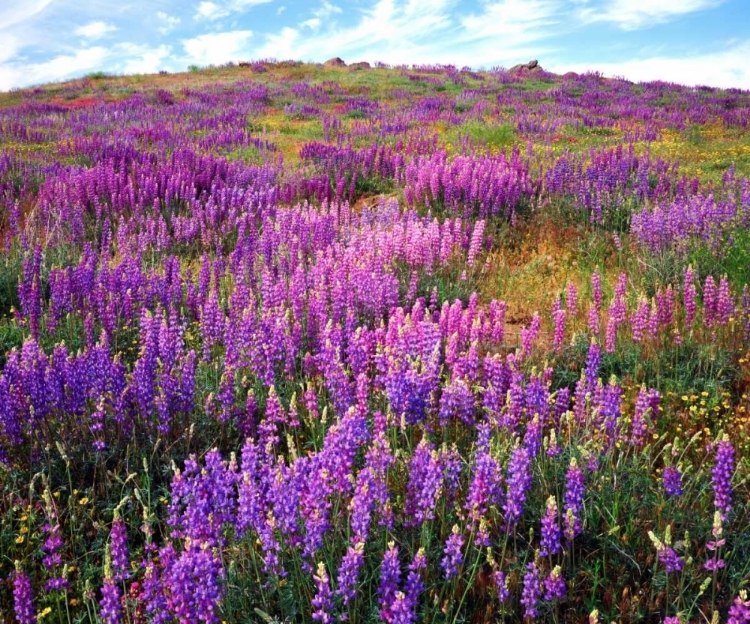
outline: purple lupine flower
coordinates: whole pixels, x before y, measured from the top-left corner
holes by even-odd
[[[617,319],[614,316],[610,315],[607,321],[605,336],[605,351],[610,354],[615,352],[616,348],[616,341],[618,325]]]
[[[598,416],[603,425],[611,443],[613,443],[615,438],[618,420],[621,414],[622,388],[618,385],[614,376],[612,376],[607,386],[600,386],[595,394],[594,399],[595,404],[598,408]]]
[[[677,572],[681,570],[684,564],[684,562],[671,547],[666,546],[656,552],[661,563],[665,566],[665,571],[668,573]]]
[[[715,463],[712,473],[712,480],[714,492],[714,506],[722,513],[724,518],[731,512],[732,506],[732,479],[735,467],[735,454],[734,449],[729,440],[729,436],[724,434],[722,439],[717,445]]]
[[[576,286],[573,282],[569,282],[567,286],[567,294],[566,307],[567,311],[571,318],[575,318],[577,311],[577,306],[578,292]]]
[[[538,454],[543,442],[543,437],[542,422],[538,413],[536,413],[533,418],[527,423],[527,427],[524,434],[523,443],[524,446],[528,451],[531,458],[535,458]],[[531,384],[527,388],[527,392],[528,394],[528,389]]]
[[[572,457],[566,476],[564,531],[566,539],[570,544],[577,535],[582,534],[581,512],[583,508],[583,503],[585,492],[585,477],[583,471],[578,467],[576,459]]]
[[[43,532],[47,533],[47,537],[42,547],[44,554],[43,563],[46,569],[51,571],[56,566],[62,564],[62,558],[58,551],[63,545],[63,541],[60,535],[60,527],[58,523],[53,526],[46,524],[42,528]]]
[[[446,499],[449,506],[455,502],[460,486],[463,463],[460,455],[454,444],[452,448],[443,448],[441,451],[441,461],[444,467],[444,480]]]
[[[735,311],[734,303],[731,296],[727,277],[725,274],[721,279],[719,284],[716,305],[716,320],[719,325],[724,325],[728,324]]]
[[[746,624],[750,623],[750,602],[746,590],[742,590],[736,598],[729,610],[727,624]]]
[[[426,520],[434,519],[435,510],[443,487],[443,467],[440,459],[440,455],[424,437],[415,450],[409,464],[409,478],[404,506],[405,515],[412,520],[407,521],[408,525],[419,526]]]
[[[665,490],[668,497],[679,496],[683,494],[683,488],[682,475],[679,469],[673,466],[666,466],[663,471],[662,477]]]
[[[601,364],[601,350],[598,344],[594,341],[592,341],[589,347],[585,371],[585,378],[587,389],[592,390],[596,385]]]
[[[660,393],[654,389],[648,390],[644,386],[639,391],[635,406],[631,427],[630,443],[641,448],[645,442],[648,433],[650,422],[654,420],[658,415],[659,404],[661,397]]]
[[[424,591],[424,587],[421,577],[421,571],[426,565],[426,557],[423,549],[420,549],[415,556],[414,560],[409,566],[409,574],[406,581],[404,591],[396,592],[392,607],[392,618],[391,622],[394,624],[415,624],[418,620],[418,616],[417,609],[420,595]]]
[[[495,570],[493,573],[493,578],[495,583],[498,600],[503,605],[510,597],[510,592],[507,586],[507,581],[505,573],[500,570]]]
[[[589,308],[587,320],[590,333],[594,336],[598,336],[600,331],[600,311],[595,305],[591,305]]]
[[[565,336],[565,325],[566,311],[562,309],[554,312],[554,320],[555,324],[554,328],[553,347],[553,351],[559,352],[562,348]]]
[[[725,567],[725,561],[720,557],[719,552],[721,548],[725,545],[726,539],[722,538],[723,530],[723,522],[721,512],[717,510],[714,514],[714,518],[712,530],[713,540],[706,543],[706,549],[716,554],[713,557],[704,563],[704,568],[709,571],[714,572]]]
[[[464,538],[458,525],[454,525],[451,534],[448,538],[444,550],[444,556],[441,561],[441,565],[444,571],[445,577],[448,580],[458,575],[460,567],[464,562],[462,550],[464,543]]]
[[[359,541],[354,544],[349,546],[346,553],[342,559],[338,572],[338,587],[336,593],[342,597],[344,606],[346,606],[356,597],[357,591],[356,587],[360,570],[364,562],[364,542]]]
[[[330,585],[330,581],[323,562],[319,562],[317,568],[317,573],[313,577],[317,589],[317,593],[311,602],[312,607],[315,609],[312,614],[312,619],[327,624],[336,621],[332,613],[334,608],[333,595]]]
[[[20,566],[20,562],[15,562],[16,569],[13,576],[13,588],[14,608],[16,619],[19,624],[36,624],[37,620],[33,604],[33,592],[31,582],[29,578]]]
[[[542,593],[542,585],[537,567],[532,561],[527,566],[527,570],[523,578],[523,586],[521,603],[524,607],[524,618],[536,618],[539,613],[537,609]]]
[[[591,277],[592,293],[593,301],[595,308],[599,311],[601,310],[602,302],[602,295],[601,276],[599,272],[595,271]]]
[[[365,468],[357,473],[355,491],[350,503],[351,516],[350,523],[353,534],[354,541],[366,541],[369,536],[370,526],[373,512],[376,505],[375,495],[376,483],[372,470]]]
[[[209,624],[216,624],[220,621],[217,611],[224,594],[223,582],[225,574],[221,559],[215,551],[207,542],[198,543],[188,540],[189,547],[173,559],[165,569],[162,579],[166,592],[168,610],[180,621],[203,621]]]
[[[545,580],[544,582],[545,590],[545,600],[550,601],[564,598],[566,593],[566,584],[562,575],[561,566],[556,565]]]
[[[684,560],[680,558],[670,545],[671,539],[671,527],[668,526],[664,543],[651,530],[647,533],[657,551],[657,555],[660,562],[664,567],[667,573],[678,572],[684,567]]]
[[[119,582],[130,578],[129,563],[129,556],[127,542],[127,531],[124,521],[117,515],[112,526],[110,534],[110,547],[113,573],[113,580]]]
[[[484,219],[480,219],[475,222],[467,255],[467,264],[470,268],[474,265],[476,257],[481,249],[483,241],[483,235],[485,227],[485,223]]]
[[[489,510],[490,506],[500,503],[501,491],[502,476],[500,467],[497,462],[490,454],[488,440],[483,443],[480,439],[473,469],[472,479],[466,499],[465,508],[475,526],[479,524]],[[489,435],[488,427],[481,427],[480,438]]]
[[[531,458],[528,451],[524,446],[518,445],[513,450],[507,471],[508,475],[506,480],[507,484],[506,496],[503,506],[507,529],[509,530],[515,526],[523,513],[527,493],[532,484],[533,476],[531,470]]]
[[[718,292],[713,278],[710,274],[705,280],[703,292],[703,311],[704,321],[707,326],[711,327],[715,324],[716,319]]]
[[[61,528],[57,518],[57,512],[52,501],[52,497],[48,489],[44,491],[45,509],[48,521],[42,526],[42,530],[47,536],[42,546],[42,550],[45,555],[42,560],[43,565],[50,574],[54,574],[57,567],[61,566],[63,562],[62,557],[59,552],[64,543],[60,533]],[[61,576],[52,576],[45,584],[44,589],[48,592],[66,588],[69,586],[68,580]],[[54,524],[50,523],[54,520]]]
[[[162,575],[153,560],[148,560],[145,564],[142,593],[140,598],[145,607],[146,612],[152,616],[152,621],[156,624],[164,624],[170,621],[171,617],[167,608],[167,600],[164,594],[164,587],[162,583]],[[174,549],[170,544],[160,550],[159,557],[161,564],[167,569],[174,558]]]
[[[545,438],[547,446],[546,447],[546,455],[549,457],[557,457],[563,452],[563,448],[558,444],[556,431],[553,427],[552,429],[550,429],[548,438]]]
[[[635,342],[641,342],[644,336],[647,326],[650,314],[650,305],[648,299],[642,298],[639,302],[638,306],[635,312],[631,317],[632,339]]]
[[[550,496],[547,501],[546,506],[546,512],[541,522],[541,545],[540,556],[546,556],[558,553],[561,549],[561,539],[562,535],[558,517],[558,508],[556,500],[554,496]]]
[[[401,573],[397,547],[391,542],[384,554],[383,561],[381,568],[380,579],[378,590],[380,611],[379,609],[380,618],[388,622],[392,621],[393,617],[392,607],[400,586]]]
[[[102,596],[100,602],[100,615],[106,624],[118,624],[123,621],[122,604],[122,592],[119,584],[111,576],[104,581],[101,591]]]
[[[669,616],[664,618],[663,623],[664,624],[681,624],[681,622],[679,616]]]

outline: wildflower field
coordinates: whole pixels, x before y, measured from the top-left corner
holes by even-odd
[[[608,79],[596,74],[523,74],[441,66],[350,68],[260,60],[182,74],[118,77],[96,74],[86,79],[0,94],[0,620],[10,623],[327,622],[375,623],[593,622],[750,623],[750,92]]]

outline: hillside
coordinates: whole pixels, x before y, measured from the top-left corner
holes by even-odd
[[[91,77],[0,94],[0,613],[8,622],[472,622],[476,621],[749,622],[750,540],[750,91],[695,88],[526,69],[477,71],[446,66],[400,67],[260,61],[175,74]]]

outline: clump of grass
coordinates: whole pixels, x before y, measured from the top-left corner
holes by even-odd
[[[469,121],[458,127],[459,132],[464,132],[475,141],[476,145],[484,145],[492,151],[498,151],[514,144],[517,140],[516,131],[512,125],[508,123],[497,125],[475,121]]]

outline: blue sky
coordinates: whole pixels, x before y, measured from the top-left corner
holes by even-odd
[[[512,65],[537,57],[544,68],[556,72],[595,70],[637,81],[659,79],[685,83],[750,89],[750,0],[365,0],[121,0],[116,3],[97,0],[1,0],[0,5],[0,90],[65,79],[96,71],[116,73],[152,73],[160,70],[183,71],[188,67],[262,58],[291,59],[320,62],[337,55],[349,62],[365,60],[397,64],[444,63],[481,68]]]

